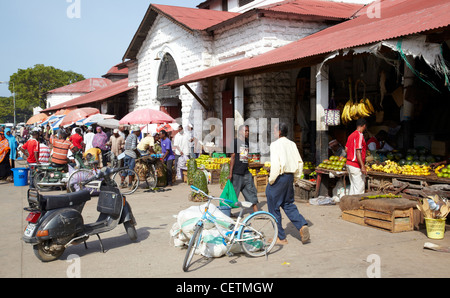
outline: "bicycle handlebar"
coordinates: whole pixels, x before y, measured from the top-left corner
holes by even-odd
[[[221,198],[214,197],[210,195],[207,194],[198,188],[192,185],[191,184],[191,187],[196,193],[200,193],[212,200],[214,199],[216,200],[220,200],[224,202],[228,207],[232,207],[231,205],[235,204],[236,205],[240,207],[244,207],[240,202],[236,202]]]
[[[102,169],[101,171],[92,177],[88,179],[81,183],[85,185],[89,183],[100,178],[106,177],[104,176],[110,177],[114,174],[122,170],[128,170],[128,168],[124,167],[120,167],[122,168],[112,168],[114,169],[108,168],[104,168],[105,170]]]

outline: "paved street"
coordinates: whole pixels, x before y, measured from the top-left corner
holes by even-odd
[[[450,236],[446,235],[444,240],[432,240],[427,238],[424,230],[392,234],[387,232],[343,221],[340,216],[341,212],[338,206],[315,206],[304,203],[298,203],[299,209],[310,224],[311,243],[302,245],[298,234],[285,217],[283,224],[287,229],[289,245],[276,246],[269,258],[252,258],[242,254],[211,259],[205,259],[193,265],[191,272],[183,273],[182,266],[185,250],[174,247],[169,236],[169,231],[176,220],[174,216],[180,211],[194,204],[188,200],[189,189],[186,184],[179,184],[158,193],[146,192],[142,189],[127,197],[137,221],[138,243],[131,243],[122,226],[118,226],[115,230],[101,235],[107,252],[101,253],[98,238],[93,236],[87,241],[88,250],[82,245],[72,246],[67,249],[61,259],[50,263],[42,263],[36,258],[30,245],[25,244],[21,240],[27,214],[22,207],[27,206],[26,195],[27,187],[18,187],[0,181],[0,190],[2,194],[0,202],[0,233],[3,237],[1,242],[0,277],[26,278],[43,277],[67,277],[73,261],[67,260],[69,256],[77,255],[80,274],[82,278],[131,277],[165,278],[196,277],[210,278],[221,277],[281,278],[288,277],[340,277],[363,278],[376,274],[386,278],[401,277],[450,277],[449,269],[450,261],[449,254],[423,249],[423,243],[428,242],[450,246]],[[84,212],[86,224],[96,220],[96,196],[86,206]],[[216,185],[211,185],[210,190],[213,194],[220,195],[220,188]],[[266,200],[264,196],[260,196],[262,210],[267,210]]]

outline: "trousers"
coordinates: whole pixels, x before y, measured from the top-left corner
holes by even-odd
[[[278,228],[278,238],[283,241],[286,237],[286,233],[282,226],[281,207],[294,226],[299,230],[305,225],[307,225],[305,218],[300,213],[297,207],[294,203],[294,188],[293,184],[294,180],[293,174],[284,174],[277,177],[277,178],[273,184],[268,184],[266,188],[266,194],[269,212],[276,217]]]
[[[354,167],[350,165],[345,165],[347,166],[347,170],[349,174],[350,186],[349,195],[363,194],[365,191],[365,175],[363,174],[362,173],[360,168]]]

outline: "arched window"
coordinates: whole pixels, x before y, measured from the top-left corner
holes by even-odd
[[[181,110],[180,89],[179,87],[173,89],[167,86],[162,86],[165,84],[175,80],[179,79],[178,70],[175,61],[172,56],[168,53],[166,53],[161,60],[158,77],[157,99],[161,105],[161,109],[169,114],[174,118],[181,117]]]

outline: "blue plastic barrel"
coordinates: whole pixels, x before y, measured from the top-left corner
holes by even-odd
[[[10,169],[13,171],[14,185],[15,186],[24,186],[28,185],[28,174],[29,168],[12,168],[14,169]]]

